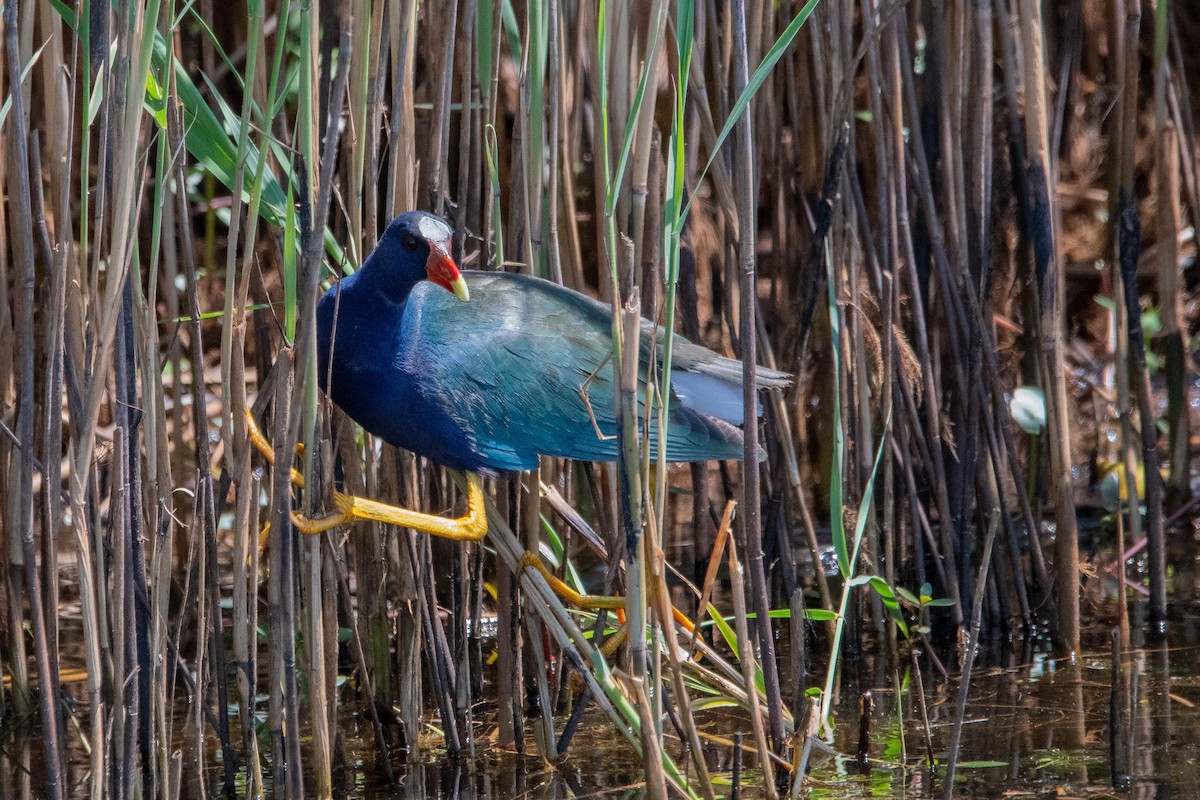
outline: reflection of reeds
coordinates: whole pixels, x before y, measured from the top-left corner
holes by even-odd
[[[4,475],[2,714],[40,714],[47,795],[64,794],[64,754],[86,739],[91,797],[177,794],[181,781],[220,781],[258,795],[271,775],[277,797],[330,796],[347,706],[364,709],[380,773],[392,777],[435,726],[450,753],[478,753],[486,735],[474,702],[496,700],[499,743],[557,758],[573,706],[595,707],[647,761],[647,790],[715,795],[702,748],[733,746],[704,728],[705,709],[732,703],[751,715],[746,751],[780,767],[801,697],[781,690],[774,641],[806,635],[811,620],[830,660],[814,678],[792,640],[794,693],[819,684],[819,723],[832,722],[845,638],[872,639],[894,671],[909,663],[905,633],[936,658],[926,625],[1002,626],[1053,602],[1060,647],[1078,650],[1080,618],[1071,449],[1086,435],[1066,383],[1072,293],[1096,293],[1063,272],[1071,231],[1108,213],[1103,250],[1071,259],[1107,258],[1124,475],[1146,475],[1147,521],[1128,503],[1130,537],[1148,536],[1152,618],[1166,613],[1163,507],[1187,493],[1187,306],[1179,301],[1180,232],[1195,224],[1194,135],[1183,59],[1165,2],[1156,6],[1153,97],[1140,95],[1136,3],[1114,22],[1071,11],[1080,38],[1047,43],[1037,2],[961,3],[943,14],[910,4],[628,2],[380,2],[311,9],[250,0],[244,9],[157,1],[119,5],[5,4],[3,217],[0,265],[0,474]],[[352,491],[441,513],[461,501],[455,481],[437,466],[365,438],[317,393],[312,311],[320,287],[361,263],[388,218],[414,206],[441,212],[454,222],[454,256],[471,268],[530,270],[612,301],[624,447],[616,467],[545,461],[539,475],[491,481],[493,532],[483,544],[458,545],[370,523],[320,539],[295,536],[288,510],[320,511],[335,479]],[[639,435],[652,416],[665,429],[675,332],[797,375],[794,389],[762,398],[765,417],[747,425],[747,449],[768,451],[762,468],[697,465],[679,482]],[[1142,239],[1154,239],[1165,357],[1171,493],[1157,480],[1158,429],[1140,320],[1148,276],[1136,274]],[[519,558],[544,545],[570,585],[595,561],[609,566],[603,591],[625,593],[625,622],[567,608]],[[260,473],[240,421],[252,399],[282,463],[294,461],[311,490],[298,494],[284,469]],[[1027,441],[1009,425],[1006,395],[1020,382],[1045,389],[1049,430]],[[1072,159],[1109,166],[1107,183],[1081,186],[1108,204],[1078,212],[1059,203],[1068,176],[1101,174]],[[659,372],[638,374],[639,316],[662,322]],[[57,707],[60,663],[85,674],[80,720]],[[500,621],[494,668],[474,624],[493,605]],[[820,567],[823,529],[831,528],[839,573],[831,588]],[[801,526],[816,575],[798,574],[790,533]],[[698,636],[675,626],[672,603],[709,620]],[[1099,153],[1060,146],[1081,127]],[[1139,171],[1151,172],[1154,203],[1138,203]],[[1053,548],[1039,542],[1047,510],[1058,527]],[[721,563],[729,563],[732,598],[720,592]],[[671,567],[702,585],[691,597]],[[716,517],[735,498],[738,516]]]

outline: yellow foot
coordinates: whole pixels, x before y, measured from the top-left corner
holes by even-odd
[[[290,514],[294,528],[301,533],[308,535],[317,535],[338,526],[351,524],[356,520],[350,509],[353,504],[354,497],[336,491],[333,496],[333,501],[338,511],[332,515],[319,519],[314,519],[303,515],[293,510]]]

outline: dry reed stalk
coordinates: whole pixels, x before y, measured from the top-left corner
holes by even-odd
[[[521,707],[520,652],[518,648],[519,618],[515,575],[507,565],[498,563],[496,579],[497,606],[497,657],[498,743],[503,746],[515,744],[519,752],[523,751],[524,734],[521,730]],[[514,519],[517,496],[515,482],[506,480],[508,491],[498,493],[499,513],[509,520]]]
[[[473,145],[478,143],[478,136],[472,133],[478,128],[477,119],[478,101],[473,90],[476,84],[474,49],[475,31],[474,27],[478,10],[478,0],[467,0],[463,13],[463,29],[457,43],[462,52],[458,59],[460,76],[459,91],[459,172],[456,192],[457,204],[452,251],[451,255],[457,263],[466,263],[463,261],[468,222],[478,229],[473,212],[480,207],[477,195],[482,186],[481,174],[472,172],[472,163],[479,163],[480,159],[471,160],[474,154]]]
[[[668,669],[671,681],[672,701],[682,724],[681,738],[686,742],[699,786],[706,800],[714,800],[715,796],[684,676],[683,662],[688,659],[688,650],[680,647],[675,627],[670,596],[664,572],[663,555],[654,516],[650,516],[647,528],[648,545],[652,556],[648,565],[650,572],[650,592],[657,624],[663,633],[666,652],[669,660]]]
[[[1080,644],[1078,531],[1073,500],[1071,466],[1071,436],[1068,418],[1064,352],[1064,279],[1053,235],[1057,227],[1057,206],[1051,181],[1053,175],[1048,140],[1044,37],[1040,7],[1030,0],[1018,0],[1021,61],[1019,66],[1025,101],[1025,144],[1028,148],[1026,170],[1032,213],[1027,214],[1028,232],[1033,250],[1034,286],[1039,316],[1037,322],[1043,343],[1041,378],[1046,391],[1051,490],[1055,498],[1057,534],[1055,541],[1057,646],[1065,653],[1078,653]]]
[[[428,158],[428,180],[429,206],[436,214],[445,215],[446,211],[448,171],[445,167],[449,150],[451,103],[454,81],[455,49],[459,1],[449,0],[449,4],[442,4],[436,17],[443,22],[443,38],[439,50],[442,56],[439,73],[440,80],[434,105],[434,114],[437,121],[434,136],[430,137],[430,148]]]
[[[540,619],[536,614],[524,614],[523,619],[527,633],[529,646],[524,649],[528,667],[528,677],[532,679],[533,690],[527,689],[528,700],[536,699],[536,706],[539,712],[534,731],[534,740],[539,752],[548,760],[553,758],[558,751],[553,718],[554,710],[548,682],[548,677],[551,667],[547,654],[546,640]],[[521,476],[520,503],[521,538],[525,549],[530,552],[539,552],[542,525],[538,470],[534,470],[530,474]]]
[[[743,679],[749,690],[749,707],[752,726],[763,776],[763,789],[765,796],[772,799],[777,797],[772,759],[773,752],[769,744],[758,692],[754,689],[757,664],[753,654],[747,616],[747,607],[743,574],[735,542],[731,539],[728,544],[728,560],[735,620],[737,634],[743,648],[739,654]]]
[[[68,79],[62,68],[65,62],[62,31],[56,26],[57,16],[49,6],[40,6],[38,20],[45,43],[39,58],[42,84],[40,111],[48,130],[61,131],[66,134],[41,138],[34,130],[31,140],[31,170],[45,179],[45,197],[41,180],[34,179],[30,187],[33,213],[42,265],[47,275],[43,294],[45,307],[39,361],[46,371],[41,385],[41,438],[42,442],[41,491],[41,563],[44,609],[58,609],[61,598],[59,551],[63,523],[62,462],[63,416],[63,377],[62,354],[66,292],[67,244],[70,240],[69,224],[71,188],[70,163],[74,127],[69,121],[72,110]],[[47,676],[52,694],[59,694],[60,631],[57,611],[46,615],[48,647],[55,674]],[[44,140],[45,158],[41,153]]]
[[[617,259],[623,279],[620,287],[613,286],[614,308],[614,370],[619,453],[617,467],[620,509],[618,530],[622,538],[625,563],[625,604],[626,626],[630,632],[629,653],[630,672],[639,692],[646,691],[649,672],[649,651],[646,634],[647,601],[645,568],[647,555],[643,533],[644,496],[640,463],[641,442],[639,432],[637,398],[641,309],[633,242],[622,235]],[[642,747],[645,754],[661,748],[661,741],[654,736],[656,717],[643,715],[641,721]],[[656,777],[648,772],[647,781]]]
[[[762,540],[759,453],[759,426],[757,414],[748,413],[743,428],[743,454],[741,515],[743,544],[747,554],[752,602],[756,615],[756,632],[767,697],[772,741],[776,749],[782,749],[784,741],[783,711],[772,625],[770,620]],[[742,178],[738,183],[737,216],[739,221],[738,254],[742,325],[740,332],[743,369],[743,408],[757,409],[757,333],[755,324],[757,301],[756,238],[756,188],[751,114],[748,110],[739,121],[735,165]],[[735,45],[733,76],[733,92],[740,97],[748,84],[747,45],[747,21],[744,1],[735,0],[731,8]]]
[[[20,291],[15,298],[18,313],[14,321],[17,344],[15,350],[20,371],[15,371],[17,396],[17,432],[20,450],[17,490],[10,498],[15,500],[17,525],[12,530],[12,545],[19,543],[29,607],[29,626],[33,637],[38,673],[46,689],[39,693],[43,751],[47,795],[54,800],[61,794],[62,749],[55,695],[49,690],[57,685],[46,620],[51,611],[44,607],[34,534],[33,500],[35,397],[34,370],[35,328],[33,319],[35,282],[33,241],[19,234],[13,240],[14,279]],[[9,184],[9,197],[13,206],[10,224],[27,231],[34,229],[30,192],[29,121],[26,113],[24,92],[19,89],[19,76],[23,73],[22,52],[18,44],[18,17],[15,3],[9,3],[3,11],[4,32],[8,74],[18,81],[18,89],[11,91],[11,104],[6,153],[6,177],[16,181],[16,185]],[[16,606],[17,598],[9,596]]]
[[[1169,487],[1177,503],[1189,493],[1189,461],[1190,419],[1186,403],[1184,354],[1189,344],[1179,323],[1184,318],[1181,303],[1178,238],[1181,227],[1180,184],[1181,160],[1179,154],[1179,138],[1173,122],[1162,122],[1156,165],[1158,209],[1157,213],[1158,291],[1162,313],[1162,339],[1165,351],[1164,371],[1167,379],[1167,400]]]
[[[924,432],[918,424],[912,430],[920,432],[915,439],[922,448],[928,439],[926,469],[934,490],[940,525],[942,555],[951,565],[955,563],[956,546],[951,528],[952,513],[948,492],[943,438],[944,424],[940,404],[929,400],[942,396],[932,369],[923,369],[920,377],[922,394],[927,400],[924,404]],[[909,181],[904,169],[896,174],[897,219],[902,235],[901,239],[903,260],[912,267],[905,270],[912,309],[910,315],[918,361],[922,364],[932,364],[928,307],[923,297],[925,293],[915,269],[917,261],[909,208]],[[923,146],[907,147],[903,129],[905,123],[912,131],[917,132],[919,116],[912,76],[908,70],[901,70],[904,114],[895,113],[892,130],[896,152],[915,154],[921,178],[929,180],[928,165],[924,163]],[[908,33],[905,13],[902,9],[896,17],[895,40],[900,64],[912,63],[907,42]],[[955,624],[961,624],[963,617],[961,605],[961,588],[958,578],[947,573],[945,583],[948,595],[955,603],[953,613]],[[937,216],[927,201],[931,194],[929,190],[921,193],[926,213]]]
[[[271,731],[273,787],[275,795],[293,800],[302,796],[302,764],[298,737],[284,734],[300,729],[296,677],[296,624],[297,614],[295,592],[296,569],[295,564],[296,535],[290,523],[291,487],[287,470],[279,469],[272,472],[272,498],[270,523],[273,534],[269,541],[268,606],[270,651],[268,724]],[[291,351],[280,350],[276,362],[283,360],[283,367],[276,382],[273,415],[273,436],[276,464],[288,463],[294,448],[279,445],[287,440],[288,419],[291,415],[292,389]]]
[[[974,595],[966,644],[964,648],[961,679],[957,690],[955,717],[949,746],[946,773],[943,783],[943,797],[947,800],[952,800],[955,789],[955,774],[961,744],[966,705],[970,688],[970,678],[979,647],[979,639],[985,587],[990,568],[994,542],[999,523],[999,509],[993,509],[990,520],[975,584],[980,589]]]
[[[0,457],[5,467],[4,530],[11,533],[5,539],[6,555],[3,579],[5,606],[9,617],[7,627],[10,638],[8,645],[13,708],[17,714],[24,715],[32,711],[28,659],[23,632],[23,611],[20,599],[25,596],[23,563],[20,555],[20,525],[21,503],[10,500],[20,498],[21,471],[19,465],[21,438],[5,423],[5,438],[0,446]],[[0,247],[0,334],[0,397],[7,406],[17,400],[16,339],[13,327],[16,322],[10,290],[10,267],[8,250]],[[7,184],[8,169],[7,140],[0,140],[0,179]],[[5,204],[0,204],[0,234],[8,241],[8,217]],[[0,78],[3,78],[6,59],[0,59]]]

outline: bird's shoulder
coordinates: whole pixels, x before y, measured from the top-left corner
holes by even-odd
[[[507,350],[518,359],[566,357],[569,352],[575,358],[588,359],[593,352],[603,354],[611,349],[611,324],[607,306],[582,294],[545,280],[515,273],[465,271],[464,276],[471,291],[471,300],[463,302],[433,284],[422,284],[414,289],[407,302],[403,321],[404,337],[415,346],[427,352],[440,351],[440,356],[472,355],[482,350]]]

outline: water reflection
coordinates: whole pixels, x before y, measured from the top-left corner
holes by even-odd
[[[1074,663],[999,646],[981,654],[966,711],[958,797],[1023,797],[1111,793],[1110,708],[1113,672],[1106,631],[1097,631],[1089,638],[1087,654]],[[334,795],[339,800],[390,798],[510,798],[642,797],[641,772],[629,748],[600,714],[589,713],[563,764],[551,769],[536,755],[530,738],[525,755],[490,744],[492,718],[486,705],[478,707],[475,757],[453,760],[434,747],[420,751],[412,763],[396,753],[394,785],[388,784],[378,763],[369,723],[344,710],[340,720]],[[1127,715],[1128,797],[1141,798],[1194,796],[1200,781],[1200,649],[1195,618],[1180,620],[1172,629],[1187,646],[1143,642],[1123,659],[1132,696]],[[926,762],[926,731],[911,674],[902,686],[902,717],[898,716],[893,677],[867,657],[852,682],[873,693],[870,758],[864,769],[850,759],[814,752],[810,774],[814,797],[941,798],[941,768],[930,770]],[[168,796],[185,800],[223,797],[221,751],[202,725],[197,734],[195,707],[183,703],[175,723],[177,749],[169,761]],[[8,718],[0,733],[0,799],[27,800],[44,796],[39,725]],[[717,795],[727,795],[734,760],[725,741],[750,728],[743,717],[726,711],[700,715],[708,765],[719,785]],[[955,679],[943,680],[925,657],[920,659],[934,759],[944,761],[954,716]],[[66,773],[66,797],[89,797],[93,778],[78,732],[89,729],[85,720],[73,720]],[[843,688],[835,750],[851,755],[857,747],[859,695]],[[747,787],[755,787],[758,775],[751,753],[740,764]],[[233,795],[249,796],[246,771],[242,768]],[[269,793],[273,778],[268,771],[262,776]]]
[[[1041,656],[1026,660],[1014,653],[990,662],[1000,666],[976,671],[967,710],[956,797],[1014,797],[1112,794],[1109,731],[1112,672],[1111,659],[1098,646],[1074,664]],[[1167,643],[1138,649],[1124,659],[1132,690],[1128,747],[1130,770],[1129,796],[1138,798],[1195,796],[1200,782],[1200,675],[1200,651],[1191,639],[1187,648],[1171,648]],[[896,704],[885,699],[886,686],[875,690],[879,709],[873,768],[868,775],[858,775],[844,762],[830,757],[814,758],[811,776],[820,796],[912,798],[942,798],[939,771],[924,769],[925,731],[919,710],[912,707],[916,693],[906,692],[902,743],[895,720]],[[928,695],[930,734],[938,761],[943,760],[953,724],[955,681],[939,682],[927,666],[924,679]],[[844,721],[836,745],[845,754],[853,751],[856,728]],[[839,719],[853,720],[852,709],[842,707]],[[1097,631],[1095,646],[1103,635]]]

